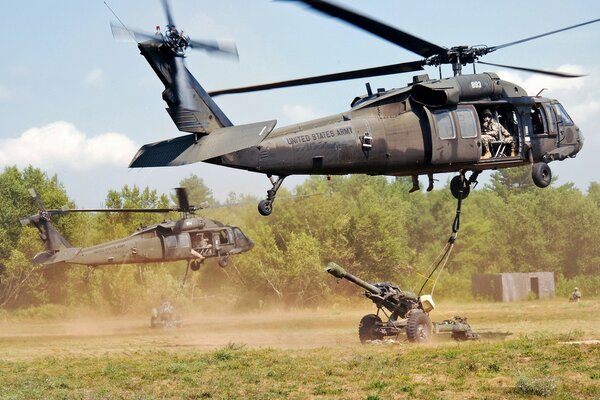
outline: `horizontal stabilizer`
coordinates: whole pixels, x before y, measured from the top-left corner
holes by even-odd
[[[129,166],[131,168],[137,168],[184,165],[207,160],[257,145],[267,137],[276,125],[276,120],[216,129],[208,135],[199,138],[196,134],[187,135],[142,146],[133,159]]]
[[[80,252],[81,248],[75,248],[71,247],[55,252],[51,251],[47,251],[39,253],[35,255],[32,261],[35,264],[41,264],[46,265],[60,263],[64,262],[68,262],[76,256]]]

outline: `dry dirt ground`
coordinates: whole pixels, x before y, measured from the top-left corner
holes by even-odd
[[[334,307],[311,310],[277,311],[271,310],[240,314],[200,314],[182,313],[183,326],[179,328],[153,329],[149,326],[150,315],[114,318],[104,318],[80,316],[76,319],[53,321],[22,321],[10,320],[0,321],[0,360],[24,360],[47,356],[85,355],[90,356],[164,349],[169,351],[208,350],[233,344],[254,348],[303,349],[326,347],[330,348],[359,346],[357,331],[358,322],[363,315],[374,312],[376,308],[365,301],[354,306]],[[600,340],[600,300],[584,300],[579,303],[570,303],[562,299],[508,303],[473,303],[463,304],[448,302],[442,303],[431,313],[432,321],[441,321],[456,315],[466,316],[474,330],[483,333],[483,340],[500,340],[521,335],[546,334],[564,334],[577,340]],[[437,343],[451,342],[447,336],[439,335],[436,339]],[[407,346],[404,341],[398,346]]]

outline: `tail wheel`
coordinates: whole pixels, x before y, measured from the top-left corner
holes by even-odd
[[[376,329],[381,326],[382,322],[381,318],[377,315],[373,314],[368,314],[363,317],[360,322],[358,332],[361,343],[365,343],[367,341],[376,340],[380,340],[383,338],[383,334]]]
[[[425,343],[431,341],[432,329],[432,323],[428,315],[423,312],[419,310],[414,310],[416,311],[411,312],[408,318],[407,326],[406,331],[408,340],[411,342]]]
[[[538,162],[533,165],[532,172],[532,178],[535,185],[541,188],[544,188],[550,185],[552,177],[552,173],[550,168],[547,163],[543,162]]]
[[[453,196],[457,199],[459,198],[459,193],[462,187],[462,199],[466,199],[470,192],[470,186],[467,181],[463,176],[456,176],[451,179],[450,184],[450,190]]]

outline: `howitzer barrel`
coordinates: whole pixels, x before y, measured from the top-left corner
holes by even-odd
[[[347,272],[340,266],[333,262],[329,262],[324,270],[329,273],[335,277],[339,279],[346,279],[363,288],[369,292],[376,295],[381,295],[381,290],[374,286]]]

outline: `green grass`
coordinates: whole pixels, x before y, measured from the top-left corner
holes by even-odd
[[[4,361],[0,366],[0,399],[101,399],[110,398],[139,399],[234,399],[238,398],[267,399],[377,399],[403,398],[496,399],[512,399],[535,396],[550,396],[567,399],[600,398],[598,379],[600,364],[600,346],[578,345],[564,345],[558,338],[550,336],[543,338],[523,337],[502,342],[447,343],[432,346],[392,345],[370,345],[347,348],[324,348],[305,350],[252,349],[234,345],[210,351],[178,349],[170,351],[148,351],[125,355],[109,355],[97,357],[45,357],[28,361]]]
[[[147,318],[106,321],[16,321],[0,324],[0,399],[378,399],[600,399],[600,344],[567,344],[566,341],[600,338],[600,301],[576,305],[557,300],[546,302],[442,304],[431,315],[435,321],[457,314],[467,315],[473,328],[493,332],[511,331],[512,335],[470,342],[455,342],[442,338],[430,345],[418,346],[409,343],[360,345],[355,329],[361,316],[373,311],[366,303],[358,309],[297,310],[290,313],[223,315],[201,315],[195,320],[184,317],[184,327],[176,330],[152,330],[147,327]]]

